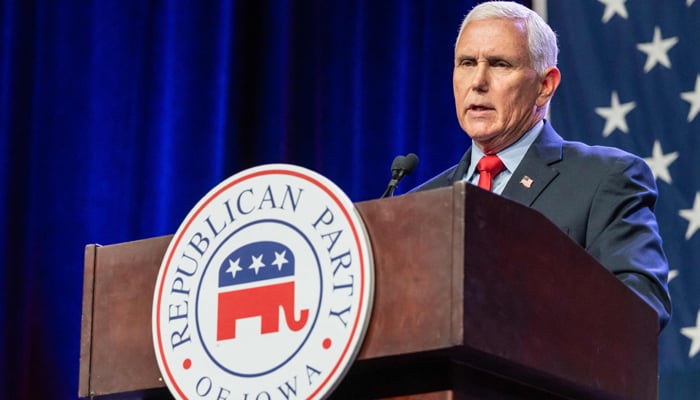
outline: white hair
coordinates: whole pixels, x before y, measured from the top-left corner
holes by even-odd
[[[509,1],[489,1],[476,6],[467,14],[462,23],[455,44],[455,49],[466,26],[473,21],[500,18],[523,21],[524,23],[528,40],[528,47],[531,64],[538,74],[543,74],[546,68],[557,65],[558,51],[557,37],[549,25],[534,11],[520,4]]]

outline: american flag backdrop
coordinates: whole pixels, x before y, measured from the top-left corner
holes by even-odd
[[[535,0],[532,5],[551,25],[559,37],[560,51],[559,67],[562,72],[562,82],[552,102],[550,119],[560,134],[568,139],[622,148],[644,158],[655,174],[659,195],[656,211],[670,266],[669,287],[673,302],[672,320],[661,335],[659,352],[660,400],[700,399],[700,0]]]

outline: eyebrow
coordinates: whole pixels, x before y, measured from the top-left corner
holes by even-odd
[[[517,57],[509,57],[502,54],[495,54],[484,57],[489,63],[501,60],[506,61],[513,64],[517,62]],[[456,56],[455,60],[459,62],[464,61],[468,61],[477,60],[478,57],[471,55],[464,54]]]

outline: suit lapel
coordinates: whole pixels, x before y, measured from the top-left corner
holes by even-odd
[[[562,160],[562,148],[563,140],[550,125],[546,120],[543,130],[527,152],[525,156],[513,174],[501,195],[530,207],[550,182],[556,178],[559,172],[552,166]]]
[[[450,186],[455,182],[461,180],[468,169],[471,157],[471,145],[463,156],[453,171],[449,174],[448,179],[448,186]]]
[[[502,194],[505,197],[530,207],[548,184],[558,176],[559,172],[553,166],[562,160],[562,150],[563,140],[552,127],[546,119],[541,133],[529,149],[521,162],[511,177]],[[448,187],[456,181],[461,180],[468,169],[471,158],[471,147],[470,147],[455,168],[447,177]]]

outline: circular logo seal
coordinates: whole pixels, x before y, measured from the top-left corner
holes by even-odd
[[[368,323],[373,293],[373,270],[371,250],[364,226],[351,201],[333,183],[316,173],[297,166],[282,164],[271,164],[243,171],[218,184],[192,209],[175,234],[161,264],[154,295],[152,318],[155,353],[161,373],[172,395],[179,399],[230,399],[255,400],[323,398],[330,393],[347,371],[360,348]]]

